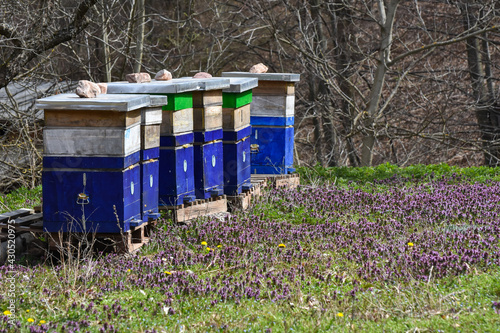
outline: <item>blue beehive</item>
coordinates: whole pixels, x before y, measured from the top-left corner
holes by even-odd
[[[149,83],[133,84],[135,83],[120,82],[108,83],[108,93],[133,94],[148,94],[154,96],[168,96],[168,104],[162,106],[162,120],[160,128],[159,171],[159,206],[175,206],[195,200],[194,174],[193,123],[193,102],[192,91],[199,89],[199,84],[193,80],[183,79],[176,79],[167,81],[153,81]]]
[[[254,78],[230,78],[230,87],[223,90],[223,128],[224,132],[223,136],[224,158],[224,192],[226,195],[233,196],[240,194],[243,190],[247,190],[251,188],[251,169],[250,140],[251,131],[250,118],[250,104],[252,100],[252,89],[257,87],[258,80]]]
[[[162,121],[162,106],[167,104],[167,96],[150,96],[150,105],[142,110],[141,119],[141,190],[141,199],[142,221],[148,221],[158,219],[160,216],[158,209],[159,195],[159,178],[160,136],[160,128]]]
[[[295,101],[294,90],[294,84],[299,81],[300,74],[273,73],[224,72],[222,77],[241,77],[258,79],[258,87],[254,88],[252,97],[250,122],[252,127],[251,144],[252,157],[251,162],[252,173],[259,174],[285,174],[293,172],[294,131],[294,105]]]
[[[141,145],[141,110],[150,104],[149,96],[133,95],[100,95],[96,98],[81,99],[75,94],[62,94],[38,100],[37,108],[44,109],[45,119],[43,169],[42,177],[43,191],[44,230],[48,232],[83,232],[116,233],[129,231],[131,226],[136,226],[142,224],[141,197],[141,169],[140,165]]]
[[[229,88],[229,79],[212,78],[210,79],[191,79],[199,84],[199,90],[193,93],[194,152],[195,172],[195,194],[198,199],[205,199],[222,195],[224,191],[223,150],[222,137],[223,139],[222,120],[222,89]]]

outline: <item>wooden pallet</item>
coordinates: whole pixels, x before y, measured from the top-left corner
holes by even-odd
[[[166,212],[166,216],[172,218],[173,221],[177,223],[185,223],[195,218],[207,215],[212,214],[223,212],[227,212],[227,199],[226,195],[222,195],[214,198],[204,199],[198,199],[190,203],[174,206],[160,206],[159,209],[162,212]]]
[[[6,213],[0,214],[0,242],[8,240],[8,231],[9,225],[14,225],[17,236],[24,233],[31,232],[37,235],[44,235],[47,240],[49,249],[54,250],[60,249],[70,244],[76,245],[78,241],[82,242],[85,237],[89,245],[92,240],[98,243],[107,244],[106,249],[110,249],[110,245],[116,252],[126,252],[130,253],[135,251],[148,242],[152,228],[156,225],[157,221],[155,220],[143,223],[140,227],[132,227],[130,231],[121,234],[111,233],[97,233],[85,235],[81,233],[47,233],[43,231],[43,214],[40,208],[36,206],[34,210],[25,208]]]
[[[92,245],[97,249],[104,251],[112,250],[113,252],[120,253],[133,253],[149,242],[149,237],[152,226],[149,222],[146,222],[141,225],[136,227],[132,227],[129,231],[121,233],[91,233],[87,234],[81,233],[48,233],[48,245],[50,250],[62,252],[66,251],[71,248],[75,248],[84,244]]]
[[[0,214],[0,241],[3,241],[7,239],[9,225],[14,226],[14,230],[16,231],[16,235],[19,235],[23,233],[30,232],[41,233],[43,230],[43,213],[35,213],[33,209],[22,208],[18,210],[6,213]]]
[[[253,183],[259,181],[265,182],[262,186],[263,187],[269,186],[273,188],[277,188],[286,187],[292,189],[296,188],[300,183],[300,176],[297,174],[288,174],[284,175],[278,174],[251,174],[251,182]]]
[[[261,194],[261,187],[266,182],[262,181],[252,182],[253,187],[249,190],[243,190],[242,193],[236,196],[227,196],[228,204],[228,211],[233,212],[237,210],[244,210],[248,209],[252,201],[254,202]]]

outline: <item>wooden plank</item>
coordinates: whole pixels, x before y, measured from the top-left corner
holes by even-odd
[[[177,206],[159,207],[163,211],[167,211],[171,213],[173,221],[177,223],[186,222],[193,219],[203,216],[211,214],[223,212],[227,212],[227,199],[226,194],[218,197],[210,199],[205,199],[197,200],[191,203]]]
[[[295,95],[295,87],[294,83],[290,82],[282,81],[267,81],[259,80],[258,87],[255,87],[253,90],[254,95]]]
[[[141,134],[141,149],[143,150],[158,147],[160,146],[160,131],[161,125],[159,124],[156,124],[152,125],[142,125]]]
[[[141,122],[141,110],[140,109],[127,112],[110,111],[76,110],[44,110],[45,126],[50,127],[128,127],[138,122]]]
[[[31,224],[42,219],[43,218],[43,214],[41,213],[35,213],[37,214],[33,214],[23,217],[17,218],[15,219],[13,224],[17,226],[26,226]]]
[[[276,117],[294,117],[295,97],[292,95],[254,95],[253,100],[251,106],[251,116]]]
[[[266,187],[268,182],[273,188],[286,187],[291,188],[291,189],[295,188],[300,185],[300,176],[297,174],[280,175],[266,174],[251,174],[251,182],[254,183],[258,182],[262,182],[262,188]]]
[[[221,128],[223,123],[222,116],[222,104],[217,106],[209,106],[202,108],[193,108],[193,131],[201,131],[214,129]]]
[[[32,214],[34,213],[33,209],[22,208],[22,209],[17,210],[0,214],[0,223],[8,222],[9,220],[14,219]]]
[[[222,112],[223,118],[223,126],[222,124],[224,130],[234,130],[245,127],[250,125],[250,104],[235,109],[233,108],[223,108]]]
[[[140,150],[140,141],[141,127],[139,122],[135,125],[127,129],[110,127],[106,128],[47,128],[43,130],[44,146],[44,156],[94,156],[98,155],[103,156],[127,156],[136,151]]]
[[[212,90],[208,91],[199,91],[193,92],[193,107],[196,108],[202,108],[208,106],[215,106],[222,105],[223,99],[222,94],[222,90]]]
[[[180,133],[193,131],[193,108],[188,108],[175,111],[163,111],[163,117],[160,132],[161,136],[176,134]]]

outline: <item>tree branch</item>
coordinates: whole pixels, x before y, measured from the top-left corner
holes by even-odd
[[[393,65],[399,61],[408,57],[414,54],[430,49],[442,46],[444,46],[460,42],[474,36],[483,34],[483,33],[491,31],[498,30],[498,26],[493,26],[491,27],[485,28],[463,36],[458,38],[454,38],[450,40],[439,42],[434,42],[433,44],[425,45],[420,48],[411,50],[394,58],[394,59],[386,63],[387,67],[389,67]]]

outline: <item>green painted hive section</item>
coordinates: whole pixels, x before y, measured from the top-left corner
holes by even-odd
[[[251,103],[252,101],[252,90],[247,90],[247,91],[240,93],[223,93],[223,108],[238,108]]]
[[[186,93],[168,94],[164,94],[167,96],[168,100],[168,104],[163,106],[162,109],[164,111],[174,111],[191,108],[193,107],[193,101],[192,92],[184,92]]]

